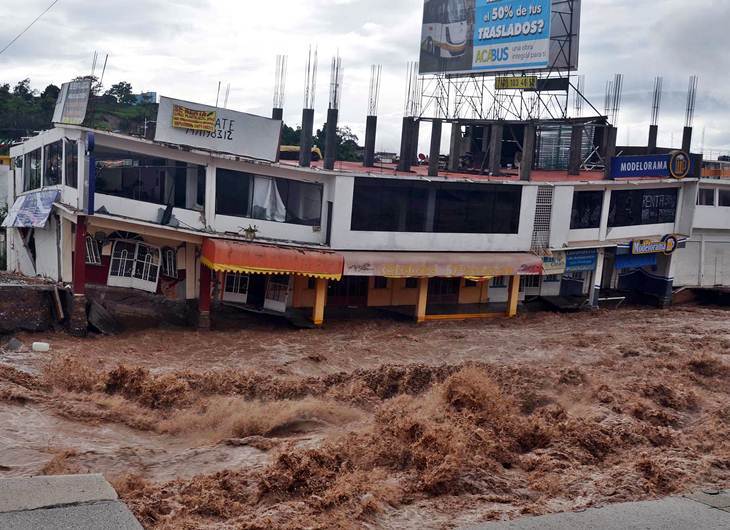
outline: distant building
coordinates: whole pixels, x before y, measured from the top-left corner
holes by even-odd
[[[136,105],[145,104],[150,104],[157,103],[157,92],[144,92],[142,93],[134,95]]]

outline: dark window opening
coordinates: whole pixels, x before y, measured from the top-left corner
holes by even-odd
[[[518,234],[522,192],[522,186],[461,184],[450,183],[430,184],[419,182],[389,182],[383,179],[357,178],[354,187],[351,226],[352,231],[406,232],[427,233],[479,233]]]
[[[678,195],[678,188],[666,189],[617,190],[612,192],[611,203],[609,214],[609,227],[617,227],[672,223],[675,223]]]
[[[599,228],[601,219],[602,210],[604,195],[604,191],[580,191],[574,193],[571,217],[571,229],[590,229]]]
[[[464,287],[467,288],[479,287],[479,282],[472,280],[468,280],[467,278],[464,282]]]
[[[387,289],[388,287],[388,279],[384,277],[375,277],[374,280],[374,289]]]
[[[44,186],[51,186],[61,184],[62,168],[62,152],[63,144],[61,140],[60,140],[44,147]]]
[[[65,185],[70,187],[77,188],[78,184],[78,145],[76,141],[70,140],[66,140],[65,145]]]
[[[227,215],[309,226],[321,226],[321,217],[323,188],[321,184],[303,182],[288,179],[259,176],[241,172],[218,168],[216,186],[216,214]]]
[[[205,178],[204,167],[165,159],[145,156],[141,154],[102,147],[96,149],[96,192],[146,202],[163,205],[170,205],[181,208],[194,209],[198,203],[200,178]]]
[[[307,289],[310,290],[314,290],[316,287],[316,280],[317,279],[309,277],[307,281]]]
[[[714,206],[715,202],[714,203],[715,197],[715,188],[700,188],[698,195],[698,200],[697,204],[703,206]]]
[[[726,190],[723,189],[719,190],[719,206],[724,207],[729,207],[730,205],[730,190]]]
[[[24,178],[24,191],[28,191],[38,189],[41,187],[41,176],[42,172],[41,161],[41,149],[39,148],[25,155],[25,159],[23,164]]]
[[[418,288],[418,279],[416,278],[406,278],[405,283],[405,288],[408,289],[413,289]]]

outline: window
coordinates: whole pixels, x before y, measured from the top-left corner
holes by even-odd
[[[617,190],[612,192],[609,216],[609,227],[619,227],[671,223],[675,222],[678,195],[678,188],[665,189]]]
[[[284,275],[271,276],[268,278],[264,303],[264,308],[274,311],[282,313],[286,312],[286,305],[289,293],[289,276]]]
[[[543,281],[543,283],[559,283],[561,280],[561,275],[559,274],[555,274],[553,275],[548,275],[544,276]]]
[[[166,277],[176,279],[178,278],[177,260],[177,253],[176,249],[170,247],[166,247],[162,249],[162,265],[161,274]]]
[[[730,190],[720,189],[719,192],[719,206],[724,207],[730,207]]]
[[[599,228],[601,219],[604,191],[579,191],[574,193],[571,217],[571,229],[590,229]]]
[[[316,280],[317,279],[309,277],[307,281],[307,289],[310,290],[314,290],[316,287]]]
[[[446,183],[431,184],[415,181],[390,181],[374,178],[356,178],[353,199],[351,230],[359,231],[449,233],[489,233],[518,234],[522,191],[520,186],[491,184],[487,185]]]
[[[85,263],[91,265],[96,265],[98,266],[102,265],[102,262],[100,250],[98,242],[90,235],[87,235],[85,241]]]
[[[76,141],[66,140],[65,145],[65,185],[70,187],[77,188],[78,184],[78,144]]]
[[[521,276],[521,286],[524,288],[540,288],[540,276]]]
[[[231,170],[218,169],[216,189],[216,213],[226,215],[311,226],[319,226],[321,222],[322,198],[322,188],[320,184],[301,182],[287,179],[259,176]]]
[[[503,276],[493,277],[490,283],[490,287],[495,288],[506,288],[506,277]]]
[[[464,287],[467,288],[479,287],[479,282],[473,280],[465,279],[464,283]]]
[[[25,158],[23,163],[24,171],[24,191],[28,191],[40,188],[41,186],[41,149],[39,148],[25,155]]]
[[[61,184],[62,150],[63,144],[60,140],[44,147],[44,186],[51,186]]]
[[[235,302],[246,303],[247,299],[249,284],[249,276],[236,273],[226,273],[224,285],[223,300]]]
[[[384,277],[375,277],[374,282],[374,289],[387,289],[388,287],[388,279]]]
[[[128,287],[135,288],[151,292],[156,292],[160,269],[160,252],[158,248],[137,242],[122,240],[114,242],[111,259],[108,282],[109,286]]]
[[[406,278],[405,283],[405,288],[408,289],[413,289],[418,288],[418,279],[416,278]]]

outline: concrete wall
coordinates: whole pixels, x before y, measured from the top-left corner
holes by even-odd
[[[685,248],[677,250],[673,256],[672,265],[675,286],[702,287],[730,286],[730,232],[726,230],[695,230],[693,238],[688,241]]]
[[[35,229],[34,233],[36,250],[36,275],[55,281],[60,280],[60,224],[58,216],[51,215],[47,225],[44,229]]]

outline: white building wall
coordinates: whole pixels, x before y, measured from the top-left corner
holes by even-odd
[[[60,240],[60,226],[58,216],[51,215],[46,227],[42,229],[35,229],[34,234],[35,238],[36,256],[36,275],[58,282],[59,278],[60,251],[61,247]]]

